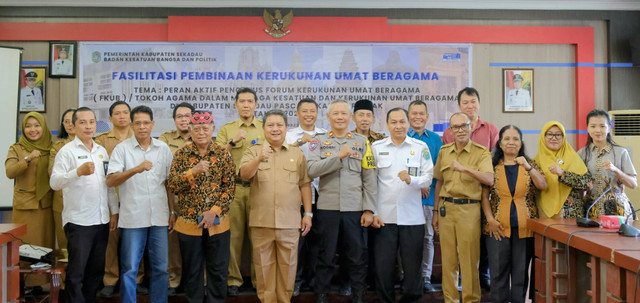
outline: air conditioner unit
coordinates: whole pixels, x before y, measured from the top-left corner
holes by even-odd
[[[629,152],[636,172],[640,172],[640,110],[615,110],[609,112],[615,125],[611,133],[612,138],[616,143],[626,148]],[[640,186],[635,189],[626,188],[625,190],[632,203],[635,210],[640,209]]]

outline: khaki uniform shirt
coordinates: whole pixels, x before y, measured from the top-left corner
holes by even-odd
[[[317,134],[309,143],[309,157],[307,162],[309,169],[310,178],[320,177],[319,188],[319,196],[316,208],[324,210],[357,211],[369,210],[375,213],[375,204],[377,193],[377,177],[375,169],[365,169],[362,164],[363,158],[367,150],[367,140],[364,136],[354,133],[349,133],[343,138],[337,138],[332,132],[325,134]],[[340,159],[338,155],[340,150],[343,145],[351,146],[352,152],[350,156]]]
[[[112,152],[116,145],[129,138],[133,135],[133,131],[130,127],[127,134],[126,138],[119,138],[113,129],[107,132],[102,133],[96,137],[94,141],[98,144],[104,147],[107,151],[110,158]]]
[[[13,208],[23,210],[43,208],[47,208],[52,206],[52,193],[51,189],[39,202],[36,198],[36,174],[39,161],[41,157],[33,159],[29,164],[25,159],[30,153],[23,147],[17,143],[12,145],[9,149],[5,163],[6,176],[11,179],[15,179],[13,198]]]
[[[179,149],[192,142],[190,136],[189,139],[185,139],[181,136],[181,132],[177,130],[172,130],[174,131],[165,132],[160,135],[158,140],[162,141],[168,145],[170,149],[173,154]]]
[[[459,199],[466,199],[481,200],[482,194],[482,186],[480,182],[469,174],[460,172],[455,172],[450,168],[450,164],[455,160],[465,167],[482,172],[494,173],[492,165],[490,152],[483,146],[470,140],[465,147],[460,152],[456,152],[455,142],[443,145],[440,151],[434,170],[434,174],[433,178],[443,182],[439,195],[441,197],[447,197]]]
[[[243,123],[241,119],[230,122],[221,127],[217,134],[216,140],[216,144],[224,148],[229,141],[235,137],[240,130],[245,130],[247,134],[246,138],[239,142],[232,148],[230,152],[236,167],[236,174],[238,173],[242,157],[247,149],[254,144],[258,143],[265,142],[263,128],[263,122],[255,117],[254,118],[249,126]]]
[[[259,164],[257,172],[251,180],[251,188],[250,195],[251,211],[249,221],[249,226],[256,227],[277,228],[282,229],[301,228],[300,202],[302,199],[300,187],[312,181],[308,174],[306,159],[303,152],[299,148],[285,144],[266,161]],[[241,167],[259,156],[264,144],[270,144],[266,142],[257,144],[247,149],[240,165]]]
[[[49,170],[51,173],[55,160],[55,158],[58,152],[66,143],[71,142],[69,138],[63,139],[54,142],[50,151],[49,158]],[[63,208],[63,197],[62,190],[54,191],[53,198],[53,211],[58,212],[62,212]]]

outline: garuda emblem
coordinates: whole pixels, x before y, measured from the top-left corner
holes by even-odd
[[[277,39],[279,39],[283,37],[291,32],[291,30],[284,30],[291,24],[293,17],[293,11],[291,10],[288,14],[283,17],[280,10],[275,10],[275,14],[272,16],[265,8],[263,15],[265,24],[270,27],[268,29],[264,29],[265,33],[266,33]]]

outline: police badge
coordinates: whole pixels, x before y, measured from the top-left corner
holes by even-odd
[[[283,16],[282,15],[280,10],[275,10],[275,14],[273,16],[265,9],[263,13],[264,22],[269,28],[263,30],[268,34],[274,38],[279,39],[285,36],[291,32],[291,30],[284,30],[292,23],[293,14],[292,9],[287,15]]]

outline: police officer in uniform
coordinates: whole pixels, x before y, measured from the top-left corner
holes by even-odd
[[[26,82],[26,86],[21,89],[20,96],[20,100],[22,105],[29,109],[38,109],[43,103],[42,93],[40,88],[35,87],[38,75],[32,71],[25,75]]]
[[[377,178],[369,143],[364,136],[346,131],[351,117],[349,106],[346,101],[336,100],[330,105],[327,117],[331,125],[331,132],[324,134],[318,134],[309,144],[309,174],[311,178],[320,177],[319,196],[317,203],[317,230],[321,244],[316,272],[316,288],[317,302],[328,302],[328,294],[334,266],[333,261],[338,244],[338,240],[342,235],[344,249],[342,253],[346,255],[350,283],[353,289],[353,302],[363,302],[366,289],[365,279],[367,272],[366,254],[367,250],[367,227],[372,223],[375,210],[375,199],[377,192]]]
[[[522,108],[527,108],[531,106],[531,99],[530,92],[527,90],[522,88],[522,84],[525,79],[519,74],[514,74],[513,79],[514,89],[510,90],[507,97],[507,107],[515,109]]]

